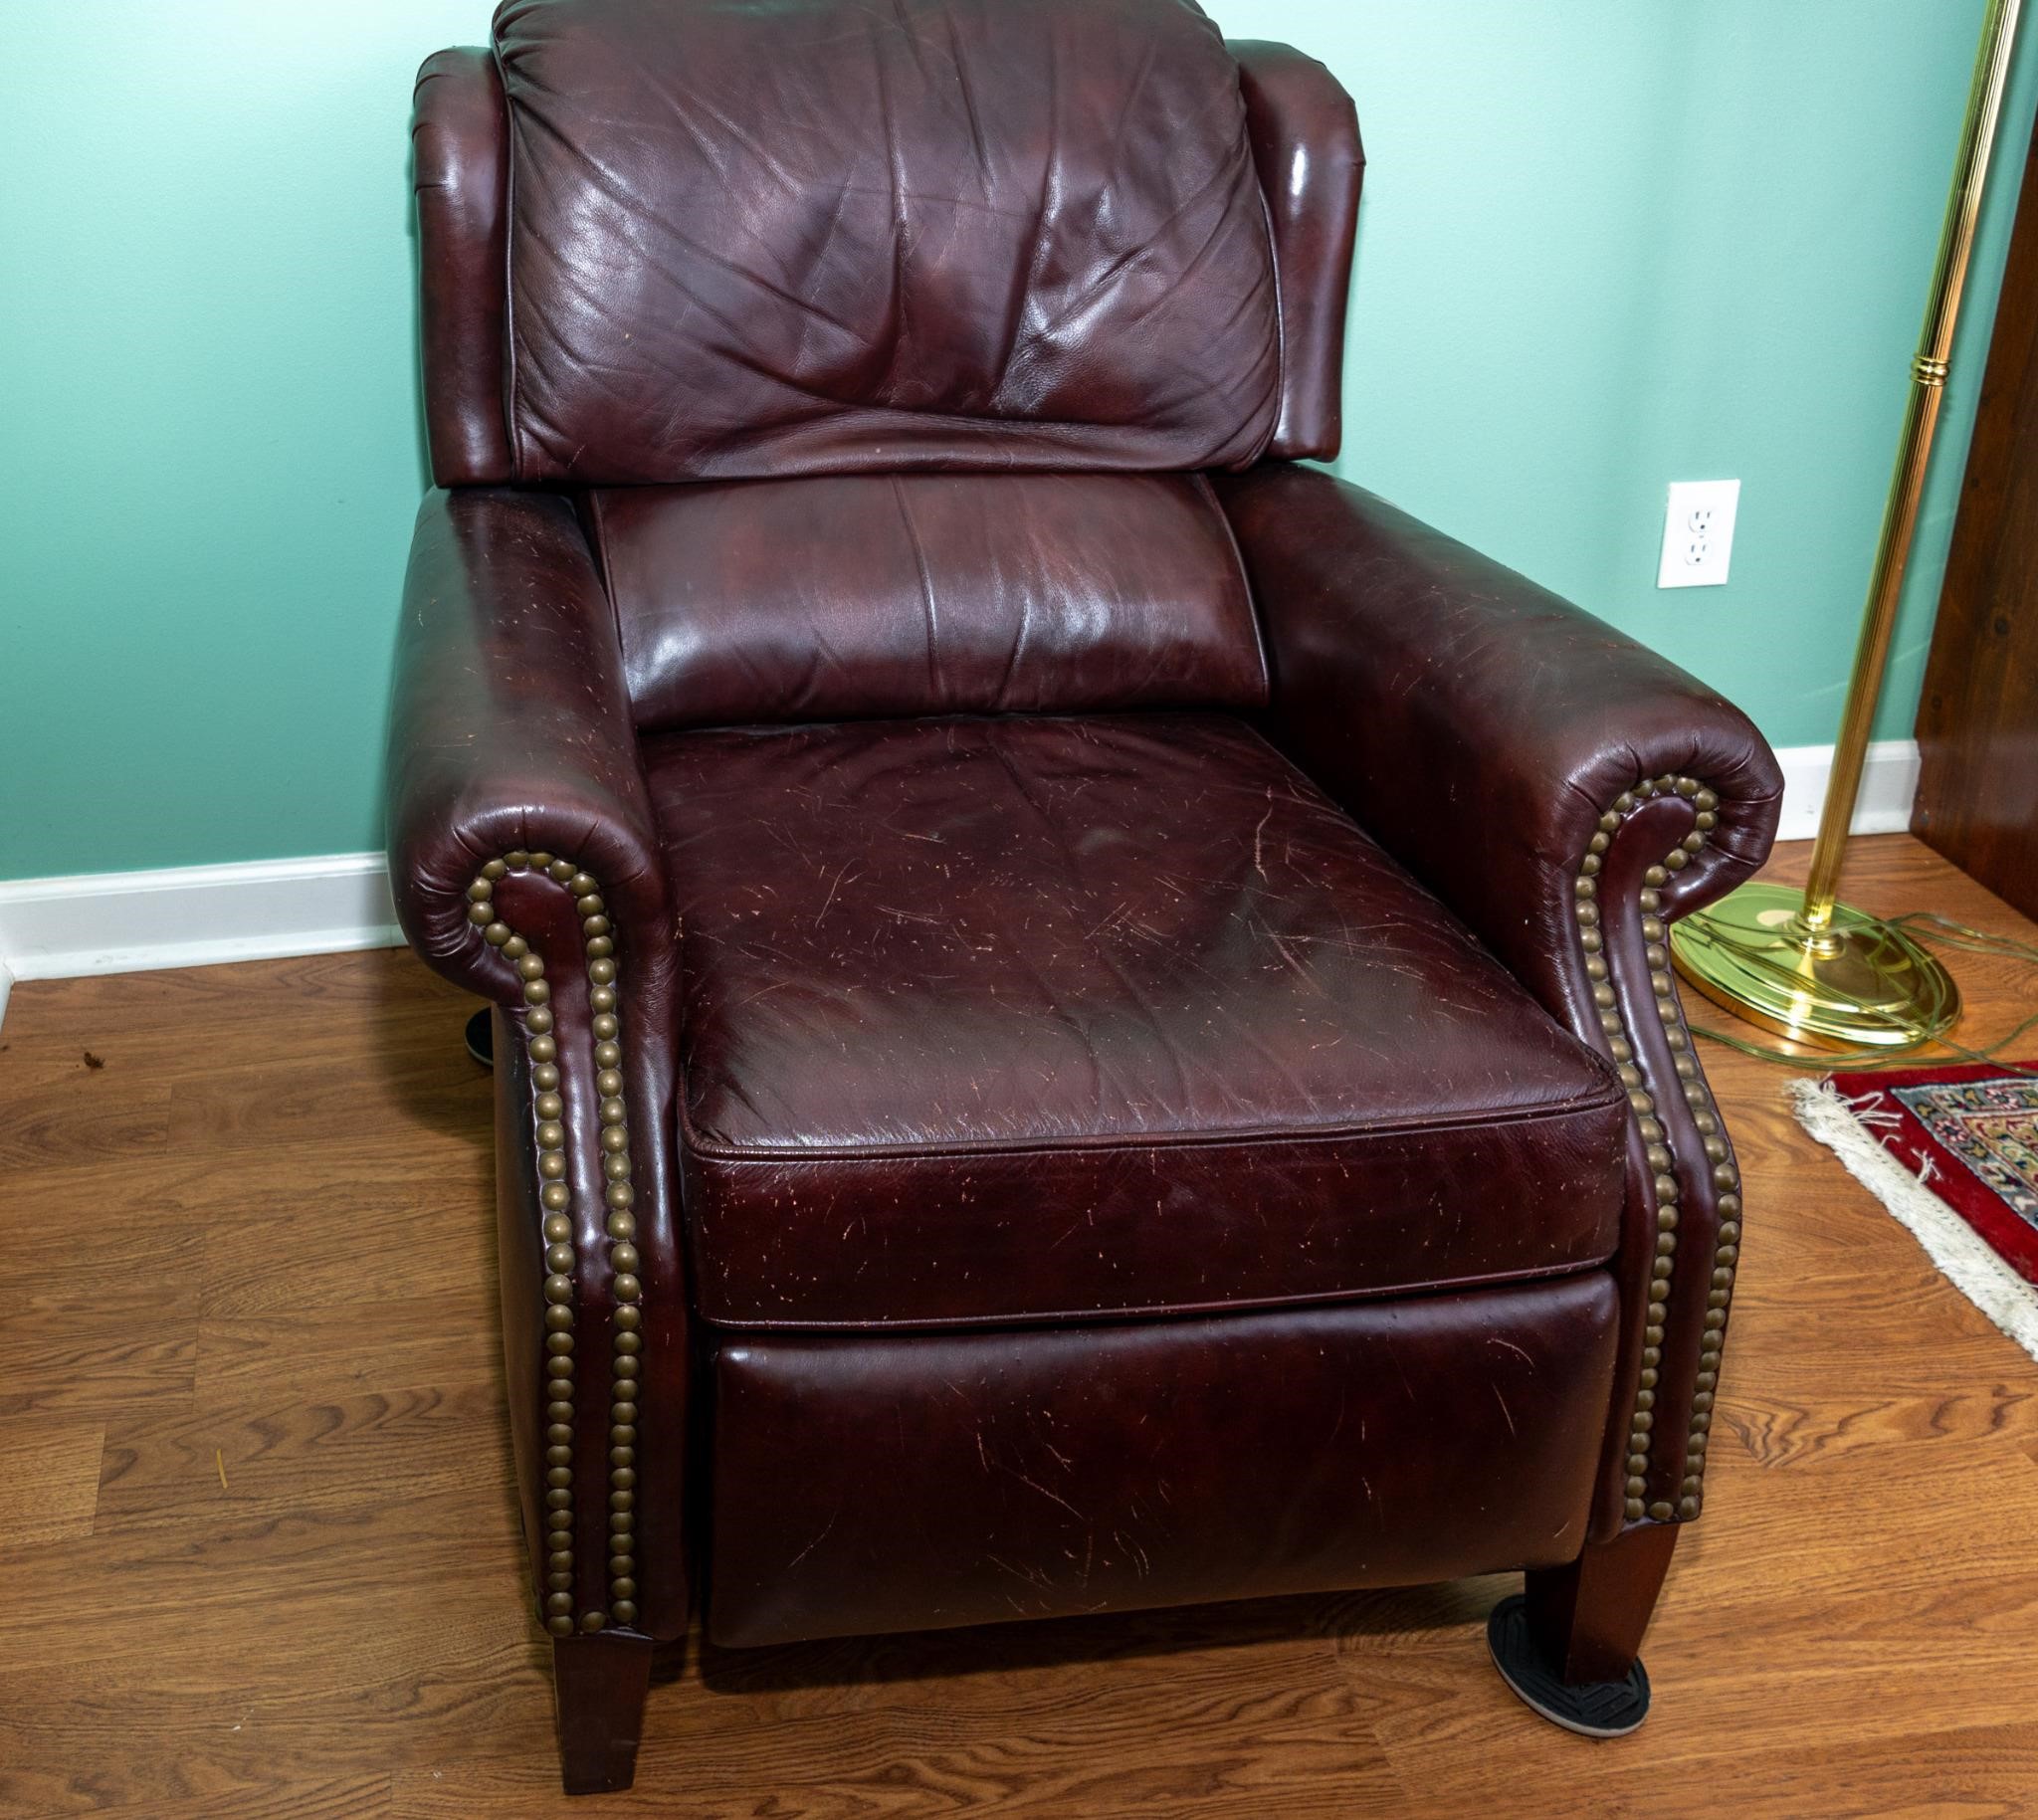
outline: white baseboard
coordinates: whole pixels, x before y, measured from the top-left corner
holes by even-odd
[[[0,1011],[12,981],[189,966],[401,945],[383,855],[372,853],[0,882]]]
[[[370,853],[147,871],[0,882],[0,1017],[13,981],[188,966],[401,945],[383,855]],[[1859,834],[1907,829],[1920,766],[1915,740],[1890,740],[1871,745],[1852,830]],[[1832,759],[1832,746],[1779,748],[1786,786],[1779,839],[1809,839],[1814,832]]]
[[[1901,833],[1909,828],[1920,772],[1920,750],[1915,738],[1871,742],[1850,828],[1853,834]],[[1815,835],[1835,752],[1832,745],[1808,745],[1775,749],[1786,782],[1778,840],[1809,840]]]

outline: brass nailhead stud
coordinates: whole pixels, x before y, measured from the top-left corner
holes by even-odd
[[[613,928],[597,879],[560,855],[513,850],[487,862],[467,889],[469,919],[514,968],[525,1009],[523,1024],[536,1097],[533,1103],[547,1273],[543,1283],[547,1385],[546,1521],[556,1540],[565,1542],[572,1527],[573,1301],[578,1266],[565,1155],[564,1108],[545,963],[494,910],[494,884],[514,870],[540,872],[571,895],[581,923],[597,1073],[599,1146],[603,1153],[613,1284],[620,1305],[614,1310],[612,1411],[611,1450],[611,1529],[627,1539],[634,1503],[634,1450],[641,1295],[627,1124]],[[578,1627],[591,1632],[636,1617],[634,1561],[624,1548],[610,1556],[610,1610],[584,1609]],[[572,1550],[563,1546],[549,1556],[545,1623],[555,1637],[573,1632]]]
[[[1658,1226],[1656,1272],[1650,1284],[1642,1379],[1631,1414],[1626,1509],[1627,1520],[1691,1519],[1698,1512],[1720,1351],[1737,1253],[1739,1203],[1738,1178],[1703,1083],[1677,1001],[1662,910],[1662,889],[1703,851],[1718,820],[1718,795],[1689,776],[1668,774],[1639,782],[1601,815],[1574,880],[1576,918],[1594,1007],[1645,1143]],[[1637,804],[1673,794],[1693,804],[1695,825],[1661,861],[1645,869],[1638,898],[1650,983],[1663,1042],[1702,1144],[1720,1220],[1702,1340],[1701,1371],[1687,1418],[1687,1472],[1677,1504],[1645,1498],[1657,1379],[1677,1243],[1679,1185],[1672,1151],[1637,1060],[1637,1047],[1621,1016],[1605,959],[1597,886],[1604,856]]]

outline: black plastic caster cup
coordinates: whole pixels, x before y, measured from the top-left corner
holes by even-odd
[[[1498,1671],[1514,1693],[1541,1718],[1574,1733],[1601,1738],[1622,1736],[1636,1730],[1647,1717],[1651,1702],[1651,1689],[1645,1669],[1639,1659],[1622,1680],[1568,1686],[1537,1647],[1528,1623],[1525,1598],[1518,1593],[1495,1606],[1488,1623],[1489,1648]]]

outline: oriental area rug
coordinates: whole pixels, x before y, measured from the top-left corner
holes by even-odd
[[[1799,1121],[1917,1237],[1939,1270],[1995,1323],[2038,1359],[2038,1064],[1984,1063],[1855,1072],[1816,1081],[1794,1081],[1786,1089]]]

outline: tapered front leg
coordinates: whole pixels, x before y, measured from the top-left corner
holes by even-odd
[[[648,1637],[596,1633],[553,1640],[556,1719],[565,1793],[570,1794],[622,1791],[632,1786],[653,1658],[653,1643]]]
[[[1617,1681],[1626,1676],[1635,1663],[1679,1534],[1679,1524],[1649,1524],[1630,1528],[1607,1543],[1588,1544],[1577,1559],[1565,1567],[1528,1571],[1526,1586],[1528,1626],[1540,1652],[1565,1685],[1573,1686]]]

